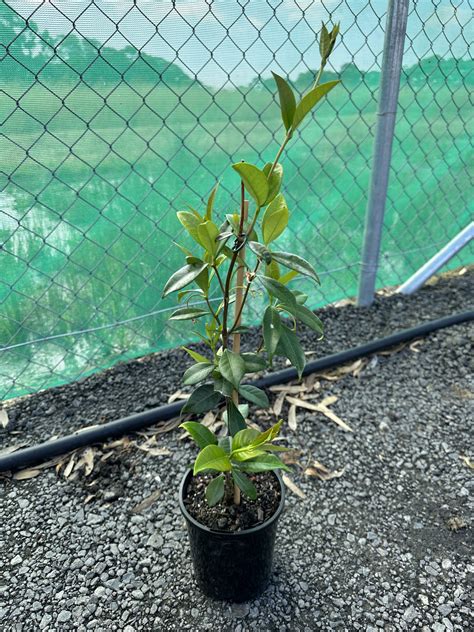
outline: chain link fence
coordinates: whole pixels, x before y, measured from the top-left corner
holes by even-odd
[[[127,359],[188,341],[189,336],[167,320],[174,299],[160,300],[163,284],[182,257],[172,241],[186,242],[174,213],[188,205],[199,207],[219,178],[221,184],[215,206],[225,214],[238,205],[238,181],[227,165],[238,160],[263,163],[274,155],[281,131],[271,69],[288,76],[300,94],[311,85],[319,60],[316,36],[322,20],[340,21],[342,35],[325,78],[341,76],[342,82],[293,143],[285,157],[286,195],[292,212],[291,233],[282,247],[295,250],[318,266],[322,289],[309,288],[311,308],[356,294],[371,168],[387,4],[383,1],[201,0],[120,2],[8,0],[0,6],[1,61],[0,124],[0,400],[67,382]],[[400,283],[467,224],[469,216],[469,90],[473,82],[472,61],[468,55],[473,23],[470,1],[411,2],[378,281],[378,287]],[[472,260],[472,250],[465,249],[450,265]]]

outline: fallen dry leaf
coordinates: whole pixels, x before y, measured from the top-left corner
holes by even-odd
[[[419,353],[420,351],[421,350],[417,348],[423,344],[423,341],[421,340],[416,340],[409,345],[409,349],[414,352]]]
[[[151,494],[131,509],[131,513],[140,513],[147,509],[158,499],[161,494],[161,490],[158,489]]]
[[[125,448],[129,447],[130,443],[131,443],[129,438],[128,437],[124,437],[122,438],[114,441],[107,444],[106,444],[104,449],[113,449],[122,447]]]
[[[279,457],[286,465],[292,465],[299,464],[299,457],[303,454],[302,451],[295,449],[290,449],[282,453]]]
[[[279,417],[281,413],[284,401],[285,398],[288,393],[288,390],[284,390],[280,392],[275,401],[272,408],[275,415],[275,416]]]
[[[340,477],[344,473],[344,469],[332,471],[330,470],[320,462],[315,460],[312,465],[305,469],[305,475],[318,478],[323,481],[327,481],[336,478]]]
[[[95,499],[96,494],[88,494],[85,499],[83,505],[88,504],[94,497]]]
[[[397,345],[386,350],[380,351],[378,351],[378,355],[387,356],[389,356],[398,353],[404,349],[407,345],[408,343],[404,342]]]
[[[353,432],[353,429],[334,413],[322,402],[331,400],[328,397],[319,404],[313,404],[310,402],[288,396],[286,400],[292,404],[294,404],[298,407],[306,408],[306,409],[321,413],[331,420],[344,430],[349,432]]]
[[[469,468],[474,469],[474,463],[468,456],[464,455],[459,455],[459,457]]]
[[[269,387],[270,392],[280,392],[285,391],[289,393],[298,393],[303,392],[307,389],[304,383],[297,385],[288,384],[286,385],[277,385]]]
[[[70,459],[64,470],[63,475],[65,479],[69,478],[74,468],[75,462],[75,454],[73,454],[70,458]]]
[[[189,397],[189,393],[186,393],[182,391],[179,390],[174,393],[168,398],[168,404],[173,403],[174,401],[187,399]]]
[[[0,456],[5,456],[14,452],[24,447],[27,447],[27,444],[18,444],[16,445],[10,446],[0,450]]]
[[[306,496],[302,490],[285,474],[282,474],[282,479],[284,483],[293,493],[299,497],[300,498],[305,500]]]
[[[37,469],[25,469],[17,472],[13,475],[13,479],[16,480],[27,480],[33,478],[37,476],[41,473],[41,470]]]
[[[84,453],[83,455],[85,475],[86,477],[90,475],[94,468],[94,453],[92,449],[91,448],[87,448]]]
[[[9,421],[8,415],[6,410],[2,408],[0,408],[0,426],[4,427],[2,428],[7,428]]]
[[[457,531],[461,529],[467,528],[467,524],[463,517],[458,516],[454,516],[450,518],[449,518],[447,522],[447,525],[449,529],[456,532]]]
[[[319,390],[321,385],[320,384],[319,380],[317,379],[318,377],[315,373],[311,373],[304,381],[304,383],[308,392],[309,391]]]
[[[296,407],[293,403],[289,408],[288,415],[288,424],[289,428],[293,431],[296,431],[297,427],[296,412]]]

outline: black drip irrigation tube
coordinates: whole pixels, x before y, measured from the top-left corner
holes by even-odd
[[[179,415],[184,402],[179,401],[124,418],[79,431],[65,437],[22,449],[10,454],[0,457],[0,472],[11,471],[34,465],[81,447],[119,437],[155,424],[160,421],[165,421]],[[330,355],[308,363],[303,372],[304,376],[334,367],[410,340],[423,336],[440,329],[474,320],[474,311],[471,310],[424,323],[419,325],[335,354]],[[250,384],[263,388],[297,379],[297,371],[293,368],[288,368],[265,375]]]

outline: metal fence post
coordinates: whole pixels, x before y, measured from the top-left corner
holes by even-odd
[[[378,265],[389,175],[399,89],[408,13],[409,0],[389,0],[387,14],[382,66],[377,128],[374,145],[373,164],[369,196],[366,215],[363,249],[358,295],[358,306],[369,305],[373,302]]]

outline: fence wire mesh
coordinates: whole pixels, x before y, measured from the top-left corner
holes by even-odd
[[[238,184],[226,165],[241,159],[259,163],[274,155],[281,130],[270,70],[289,76],[296,90],[302,93],[311,85],[319,61],[316,37],[322,20],[341,21],[342,36],[324,78],[341,75],[342,87],[332,93],[285,155],[286,195],[292,210],[291,234],[282,247],[295,250],[318,266],[323,288],[308,288],[312,308],[356,293],[371,166],[386,12],[386,1],[204,0],[112,2],[105,0],[56,2],[9,0],[0,5],[1,70],[0,139],[0,400],[67,382],[126,359],[188,341],[190,335],[167,321],[174,300],[161,300],[162,286],[182,256],[171,241],[186,241],[174,213],[187,205],[200,206],[218,178],[221,184],[216,204],[223,214],[236,207]],[[469,218],[469,89],[473,84],[472,61],[468,56],[472,30],[472,3],[425,0],[411,3],[378,286],[401,282],[461,229]],[[451,265],[473,259],[467,249]]]

